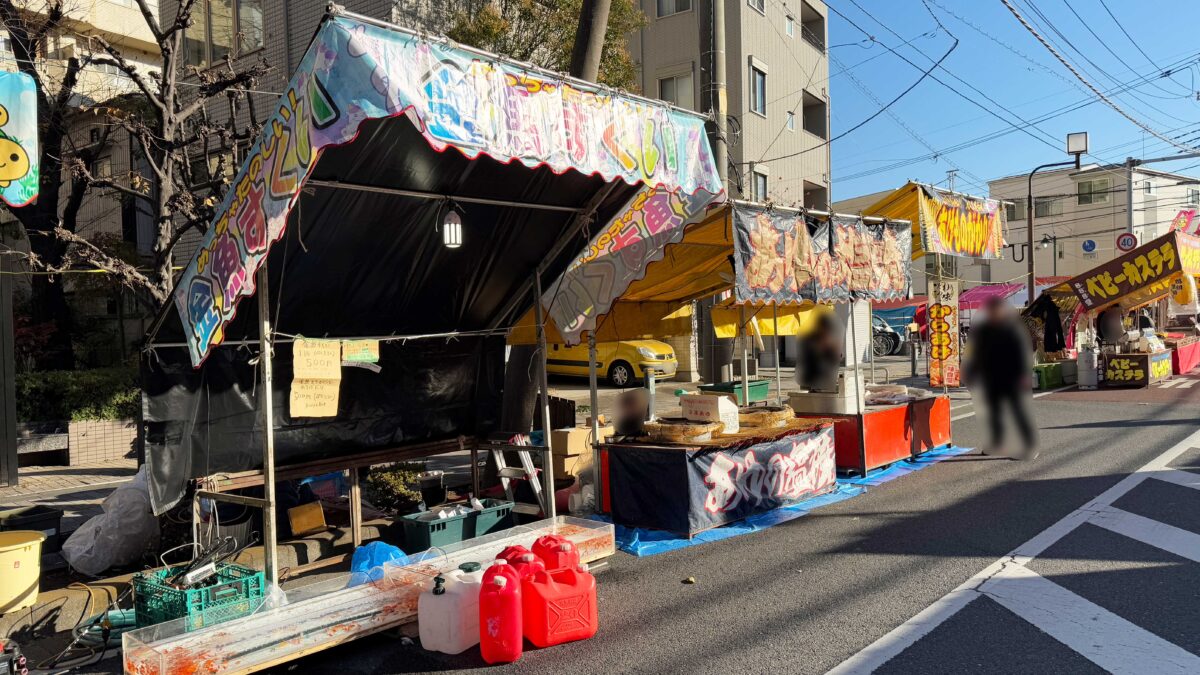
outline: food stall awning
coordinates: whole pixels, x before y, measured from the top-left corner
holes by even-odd
[[[1119,257],[1073,278],[1066,284],[1074,293],[1085,311],[1094,312],[1117,306],[1124,310],[1134,309],[1166,297],[1171,291],[1172,284],[1186,275],[1200,275],[1200,238],[1180,231],[1172,231],[1134,249]]]
[[[778,208],[737,201],[715,209],[702,219],[685,227],[677,241],[666,240],[646,263],[646,251],[627,251],[616,244],[615,231],[601,233],[558,281],[547,288],[541,301],[557,327],[548,339],[565,344],[577,344],[582,333],[595,327],[598,340],[627,339],[641,335],[665,336],[681,326],[661,322],[691,301],[729,291],[735,304],[778,307],[781,328],[787,315],[789,325],[803,326],[799,313],[819,303],[847,302],[854,299],[895,299],[907,296],[910,284],[908,223]],[[510,336],[510,343],[530,343],[533,338],[533,318],[527,313]],[[613,269],[629,271],[639,268],[626,263],[636,255],[641,271],[637,277],[615,275]],[[760,321],[773,312],[755,312]]]
[[[951,192],[916,182],[910,182],[861,211],[863,215],[908,220],[912,225],[912,260],[922,258],[927,252],[976,258],[999,259],[1004,246],[1005,216],[1001,201]]]
[[[1018,283],[1010,284],[991,284],[978,286],[968,289],[959,295],[959,307],[963,310],[974,310],[983,308],[991,298],[1008,298],[1020,291],[1024,286]]]
[[[336,418],[290,418],[287,404],[275,407],[275,452],[280,465],[486,431],[497,423],[504,362],[504,333],[534,302],[534,277],[556,280],[590,240],[589,228],[607,228],[646,193],[667,198],[673,209],[653,221],[654,233],[667,237],[722,194],[701,115],[625,94],[343,14],[327,16],[175,287],[173,309],[165,307],[151,331],[143,364],[145,445],[156,512],[176,502],[189,478],[259,468],[264,435],[256,390],[259,326],[255,311],[237,312],[240,302],[255,293],[256,271],[266,264],[274,348],[275,400],[289,401],[293,339],[306,338],[378,338],[379,370],[344,368]],[[650,231],[624,229],[622,235],[635,251]],[[447,231],[447,212],[459,214],[462,230]]]

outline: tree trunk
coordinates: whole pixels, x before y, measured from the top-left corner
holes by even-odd
[[[583,0],[572,55],[570,70],[571,75],[594,83],[598,78],[600,64],[611,5],[611,0]]]

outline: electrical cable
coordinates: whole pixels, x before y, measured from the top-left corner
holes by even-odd
[[[1086,86],[1104,103],[1140,128],[1154,136],[1186,151],[1197,151],[1196,147],[1177,143],[1142,122],[1128,113],[1097,88],[1086,78],[1045,39],[1025,18],[1009,0],[1000,0],[1024,28],[1029,32],[1061,63],[1078,79]]]
[[[1160,67],[1141,47],[1137,40],[1132,37],[1108,6],[1105,0],[1099,0],[1100,4],[1118,28],[1141,55],[1145,58],[1148,63],[1162,74],[1161,77],[1176,82],[1170,77],[1171,71]],[[1181,86],[1184,86],[1180,83],[1175,82]],[[1194,90],[1194,86],[1189,88]]]

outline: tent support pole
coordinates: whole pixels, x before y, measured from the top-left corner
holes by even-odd
[[[591,429],[593,445],[593,482],[595,501],[595,513],[603,513],[603,483],[599,429],[597,353],[595,330],[594,328],[588,332],[589,372],[589,382]]]
[[[742,390],[742,405],[750,405],[749,392],[748,357],[748,336],[746,326],[747,325],[744,305],[739,306],[741,346],[741,368]]]
[[[535,297],[534,302],[537,326],[537,336],[540,364],[539,382],[540,386],[540,404],[545,448],[543,454],[543,510],[546,518],[556,518],[556,503],[554,489],[554,475],[552,451],[550,447],[551,431],[547,366],[547,342],[545,332],[545,316],[541,301],[542,296],[541,271],[540,267],[535,271],[534,280]]]
[[[265,259],[257,272],[257,291],[259,323],[259,364],[261,369],[260,404],[263,416],[264,445],[263,450],[264,497],[265,505],[263,511],[263,544],[266,582],[271,586],[276,586],[278,582],[277,538],[276,527],[275,463],[273,397],[273,351],[271,343],[271,326],[269,310],[270,305],[267,263]]]
[[[773,340],[776,387],[777,395],[777,402],[780,406],[784,404],[781,375],[780,333],[778,323],[778,314],[777,305],[772,304],[773,316],[773,331],[774,333]]]

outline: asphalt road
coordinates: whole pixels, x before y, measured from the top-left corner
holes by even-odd
[[[966,454],[872,489],[866,494],[759,533],[642,559],[618,553],[599,577],[601,632],[588,641],[528,652],[518,664],[488,670],[528,673],[705,672],[826,672],[879,640],[968,580],[1197,431],[1196,413],[1200,387],[1170,397],[1131,393],[1119,401],[1094,402],[1081,395],[1040,397],[1034,406],[1042,441],[1042,457],[1028,463]],[[1129,621],[1194,655],[1200,653],[1197,599],[1200,577],[1197,564],[1095,526],[1085,524],[1061,538],[1028,566],[1033,572]],[[938,623],[880,668],[882,672],[1104,672],[1101,667],[996,600],[981,596]],[[373,637],[301,660],[293,670],[315,672],[352,669],[356,672],[467,672],[484,666],[475,649],[458,656],[429,653],[396,637]],[[1147,483],[1117,500],[1116,505],[1200,534],[1196,507],[1200,490]],[[955,421],[954,437],[960,445],[978,445],[982,429],[976,416]],[[1200,454],[1190,452],[1177,461],[1196,466]],[[680,583],[691,575],[696,585]]]

